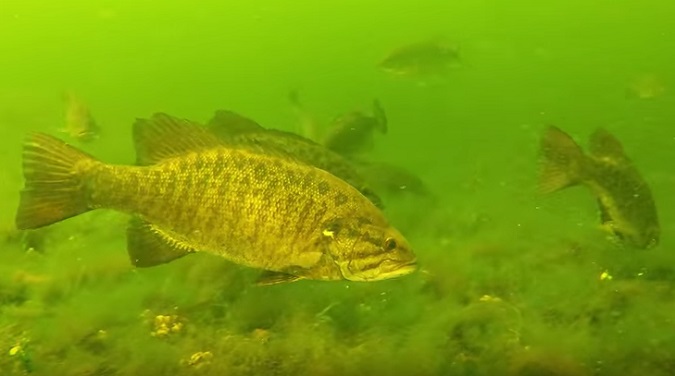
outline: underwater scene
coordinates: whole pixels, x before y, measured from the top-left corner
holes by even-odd
[[[0,375],[120,376],[125,375],[675,375],[675,95],[673,4],[664,0],[530,1],[390,1],[358,0],[308,1],[0,0]]]

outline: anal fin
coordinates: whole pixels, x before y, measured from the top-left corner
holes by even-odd
[[[137,267],[150,267],[155,266],[173,261],[195,251],[194,249],[152,224],[135,217],[130,222],[127,231],[127,250],[132,264]]]

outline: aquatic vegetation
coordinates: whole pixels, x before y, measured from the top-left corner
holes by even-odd
[[[669,275],[663,268],[657,273],[635,271],[618,261],[611,263],[601,261],[609,251],[604,242],[577,245],[553,243],[545,253],[493,235],[489,243],[470,237],[441,247],[423,257],[424,270],[406,279],[385,281],[376,284],[304,282],[274,286],[255,286],[256,273],[236,265],[212,263],[207,254],[139,272],[128,266],[120,242],[106,246],[94,257],[82,243],[56,243],[40,264],[24,256],[14,258],[13,270],[25,270],[15,278],[5,278],[0,286],[5,293],[0,324],[7,350],[0,363],[12,375],[52,373],[121,375],[133,373],[218,374],[224,371],[236,374],[366,374],[375,372],[432,374],[455,373],[495,373],[515,375],[551,374],[555,375],[612,374],[626,355],[652,361],[631,368],[665,370],[674,359],[666,350],[675,348],[673,336],[658,329],[671,319],[662,305],[672,305],[673,286],[661,277]],[[15,256],[26,255],[18,243],[7,251]],[[85,265],[75,259],[89,254]],[[71,263],[81,264],[80,268],[62,267]],[[79,227],[63,225],[62,232]],[[592,265],[591,258],[605,265]]]

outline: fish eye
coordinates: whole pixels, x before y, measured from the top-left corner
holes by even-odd
[[[384,246],[384,250],[387,251],[391,251],[397,248],[397,243],[394,239],[390,237],[385,240]]]

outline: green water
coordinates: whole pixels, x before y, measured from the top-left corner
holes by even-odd
[[[675,114],[673,52],[675,4],[667,1],[394,1],[353,0],[314,2],[248,1],[0,1],[0,223],[3,233],[0,261],[0,375],[670,375],[675,374],[674,268],[675,188]],[[85,98],[102,130],[101,139],[82,147],[108,163],[133,163],[131,123],[159,111],[204,122],[218,108],[234,109],[272,127],[295,131],[297,122],[287,100],[288,91],[298,88],[307,106],[323,121],[380,99],[389,117],[389,134],[378,138],[373,157],[413,170],[443,199],[434,208],[412,201],[391,201],[386,212],[416,248],[422,272],[376,283],[306,281],[266,287],[252,285],[257,273],[200,253],[157,268],[134,269],[129,264],[124,237],[127,217],[113,212],[94,212],[48,227],[40,251],[27,251],[12,227],[22,181],[20,154],[24,133],[36,130],[57,134],[63,123],[62,92],[68,88]],[[659,247],[646,251],[620,249],[598,230],[597,206],[587,191],[579,187],[547,197],[535,196],[537,146],[546,124],[555,124],[583,142],[597,125],[614,132],[653,190],[663,235]],[[376,69],[377,62],[393,48],[435,35],[445,35],[460,44],[463,62],[442,85],[423,85],[413,80],[395,79]],[[637,76],[656,75],[667,90],[660,96],[640,99],[625,94]]]

